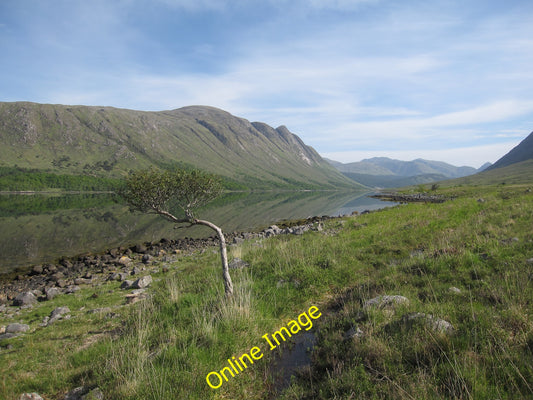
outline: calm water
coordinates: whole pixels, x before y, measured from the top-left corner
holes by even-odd
[[[169,238],[210,236],[214,233],[206,227],[195,227],[184,229],[174,229],[175,225],[158,216],[130,212],[128,207],[110,195],[85,194],[61,195],[0,195],[0,274],[17,268],[54,261],[63,256],[72,256],[92,252],[101,252],[110,248]],[[381,201],[360,193],[318,192],[264,192],[260,193],[231,193],[220,198],[208,208],[200,211],[199,215],[221,226],[224,231],[250,231],[284,219],[303,218],[320,215],[336,216],[391,206],[395,204]]]

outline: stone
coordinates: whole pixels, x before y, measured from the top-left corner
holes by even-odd
[[[83,386],[74,389],[69,392],[65,395],[64,400],[81,400],[82,396],[86,395],[89,391],[89,389]]]
[[[526,263],[530,265],[533,265],[533,258],[531,258],[527,260]]]
[[[104,396],[102,391],[98,388],[94,388],[96,389],[93,389],[86,394],[81,397],[81,400],[104,400]]]
[[[409,304],[409,300],[405,297],[400,295],[382,295],[384,296],[379,296],[369,300],[364,303],[363,307],[364,309],[375,308],[382,309],[389,308],[387,309],[394,308],[398,305],[406,304],[405,305]]]
[[[74,280],[74,284],[77,285],[89,284],[93,282],[92,281],[91,279],[81,278],[77,278],[75,279]]]
[[[19,398],[19,400],[43,400],[43,398],[38,394],[34,392],[32,393],[26,393],[22,394]]]
[[[71,294],[76,292],[82,289],[79,286],[75,285],[70,285],[72,286],[68,286],[65,291],[66,294]]]
[[[63,279],[66,276],[61,272],[57,272],[50,276],[49,280],[53,282],[57,282]]]
[[[233,240],[233,244],[238,245],[244,243],[245,240],[243,238],[239,237],[235,237]]]
[[[41,265],[35,265],[32,269],[30,275],[39,275],[43,273],[43,266]]]
[[[143,254],[147,252],[148,250],[146,246],[141,244],[137,244],[134,248],[134,252],[136,253]]]
[[[17,323],[13,323],[6,326],[6,333],[10,333],[13,334],[26,332],[30,329],[29,325]]]
[[[231,269],[241,269],[247,267],[249,267],[250,264],[244,261],[239,258],[235,257],[229,264],[228,267]]]
[[[16,306],[24,306],[31,305],[37,302],[37,299],[33,293],[29,292],[25,292],[16,296],[13,301],[13,305]]]
[[[126,266],[130,266],[132,262],[132,261],[129,257],[125,256],[123,256],[119,258],[117,262],[118,264]]]
[[[359,327],[353,326],[344,334],[344,338],[347,339],[356,338],[360,338],[364,336],[364,333]]]
[[[46,298],[47,300],[51,300],[57,296],[58,295],[62,293],[62,291],[56,287],[52,287],[50,288],[46,288],[45,291]]]
[[[44,323],[46,327],[52,324],[58,320],[63,318],[67,319],[67,314],[69,314],[71,310],[67,307],[59,307],[55,309],[54,309],[46,321],[46,323],[43,319],[43,325]]]
[[[131,274],[132,275],[137,275],[141,273],[141,269],[138,267],[136,266],[132,269]]]
[[[402,316],[400,323],[403,326],[409,329],[418,323],[422,323],[423,324],[435,332],[449,335],[453,333],[455,329],[452,324],[447,321],[438,318],[430,314],[416,312]]]
[[[137,289],[142,289],[149,286],[152,282],[153,280],[151,276],[152,275],[146,275],[136,280],[131,286],[132,288]]]
[[[153,257],[148,254],[144,254],[142,257],[142,263],[145,264],[149,264],[152,259],[152,258]]]
[[[460,289],[456,287],[450,287],[448,290],[449,292],[457,294],[461,294],[462,293]]]
[[[123,289],[130,289],[132,286],[134,282],[135,281],[129,280],[124,280],[121,285],[120,288]]]

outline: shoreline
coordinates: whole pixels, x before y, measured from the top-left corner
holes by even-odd
[[[46,263],[20,267],[11,272],[0,275],[0,305],[5,304],[14,299],[20,293],[31,291],[37,291],[43,293],[52,286],[64,291],[75,290],[76,286],[93,283],[93,279],[101,279],[114,273],[130,274],[133,265],[149,266],[158,263],[174,262],[174,257],[183,252],[192,252],[220,245],[216,235],[205,238],[162,239],[158,241],[142,243],[130,246],[123,246],[112,248],[100,253],[82,254],[72,257],[62,257],[55,263]],[[224,235],[228,246],[237,245],[249,239],[260,239],[283,234],[289,234],[300,235],[309,230],[321,230],[323,221],[342,217],[321,216],[297,220],[281,221],[257,232],[229,232]]]

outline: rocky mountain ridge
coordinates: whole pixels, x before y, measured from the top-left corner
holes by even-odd
[[[129,170],[156,166],[160,167],[181,166],[196,167],[222,176],[251,188],[280,187],[311,188],[329,188],[354,186],[351,182],[324,161],[316,151],[282,125],[275,129],[263,123],[249,121],[236,117],[225,111],[208,106],[192,106],[168,111],[150,112],[121,109],[111,107],[73,106],[16,102],[12,103],[0,103],[0,166],[30,168],[68,174],[85,174],[109,177],[123,177]]]

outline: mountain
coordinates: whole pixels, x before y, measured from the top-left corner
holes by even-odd
[[[224,176],[229,180],[250,188],[321,188],[354,187],[353,183],[324,161],[314,149],[304,144],[301,139],[282,126],[275,129],[263,123],[248,121],[216,108],[204,106],[192,106],[168,111],[150,112],[104,107],[55,105],[24,102],[0,103],[0,167],[30,168],[64,174],[92,175],[106,177],[123,177],[129,170],[156,166],[167,168],[175,166],[191,166]]]
[[[492,163],[488,162],[485,163],[476,171],[481,172],[485,170],[491,166],[492,166]]]
[[[395,187],[435,182],[440,180],[465,176],[473,174],[477,172],[475,168],[463,166],[464,167],[457,167],[444,162],[419,159],[411,161],[404,161],[396,160],[385,157],[376,157],[356,162],[345,164],[330,160],[326,160],[346,176],[355,181],[367,186],[376,187]]]
[[[508,166],[528,160],[533,159],[533,131],[520,143],[486,170],[491,170]]]

